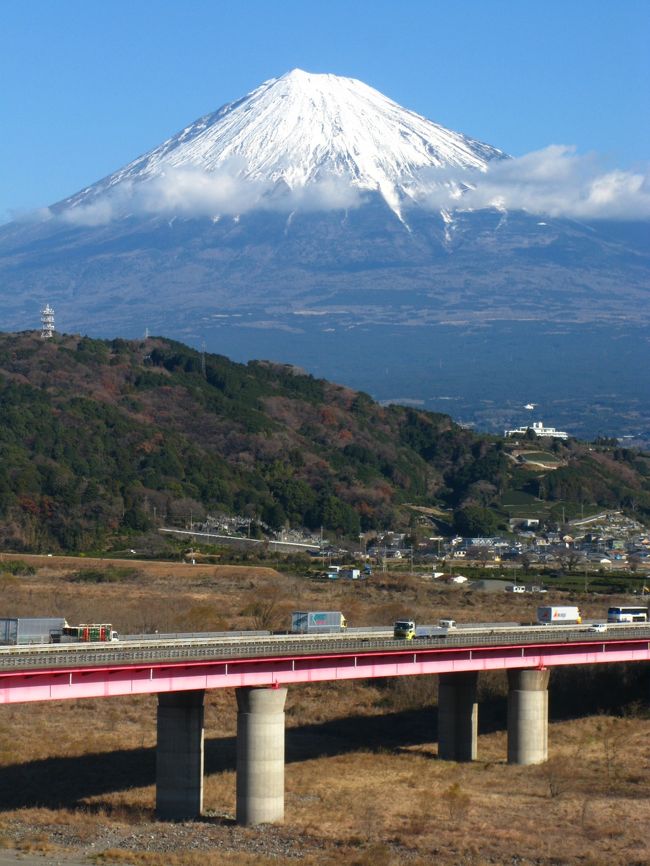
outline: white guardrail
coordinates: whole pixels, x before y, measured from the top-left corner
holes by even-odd
[[[605,632],[596,634],[589,623],[581,626],[539,625],[515,627],[510,626],[479,629],[461,626],[444,635],[410,641],[392,639],[392,633],[370,631],[366,629],[326,635],[262,634],[251,632],[215,633],[209,638],[205,632],[175,637],[148,634],[145,639],[115,641],[104,643],[61,644],[0,647],[0,671],[16,671],[33,669],[207,660],[228,660],[274,656],[297,656],[310,654],[362,653],[418,650],[435,647],[453,648],[487,646],[506,646],[512,644],[553,644],[575,642],[609,643],[615,641],[638,639],[650,640],[650,624],[610,624]]]

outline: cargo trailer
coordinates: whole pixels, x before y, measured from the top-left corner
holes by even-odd
[[[315,634],[334,633],[343,631],[347,627],[347,623],[343,614],[339,611],[297,611],[292,613],[291,626],[291,632],[298,634]]]
[[[51,642],[51,633],[60,630],[66,626],[66,620],[62,617],[21,617],[17,618],[0,618],[0,644],[8,645],[33,644],[46,644]]]

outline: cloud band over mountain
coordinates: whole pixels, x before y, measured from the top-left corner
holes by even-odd
[[[292,189],[283,184],[237,176],[226,168],[211,172],[193,168],[176,168],[149,179],[138,181],[126,180],[111,190],[99,194],[92,200],[65,208],[59,214],[60,218],[73,224],[90,226],[101,225],[126,216],[157,216],[206,217],[237,216],[256,210],[269,210],[289,213],[297,209],[308,211],[349,209],[359,206],[363,200],[363,193],[341,178],[325,177],[306,186]]]
[[[430,210],[463,211],[497,207],[503,210],[521,210],[542,216],[588,219],[650,219],[650,174],[646,171],[605,170],[594,155],[579,156],[571,146],[553,145],[523,156],[491,162],[484,171],[473,169],[423,168],[412,182],[414,203]],[[158,175],[140,180],[126,179],[88,199],[59,211],[59,218],[73,224],[88,226],[102,225],[127,216],[206,217],[238,216],[258,209],[282,212],[346,210],[363,205],[370,190],[357,187],[345,176],[328,175],[292,189],[285,183],[252,178],[241,163],[229,164],[212,171],[189,167],[168,168]]]
[[[432,209],[442,208],[467,210],[491,207],[507,210],[521,210],[540,215],[589,219],[650,219],[650,174],[647,169],[643,171],[604,170],[595,155],[579,156],[573,147],[562,145],[552,145],[547,148],[518,157],[491,163],[483,174],[473,171],[454,173],[454,183],[464,183],[465,189],[461,197],[444,185],[445,173],[429,168],[423,173],[425,181],[431,185],[421,203]]]

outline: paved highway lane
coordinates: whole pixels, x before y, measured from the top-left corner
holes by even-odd
[[[219,661],[355,653],[416,651],[435,648],[467,648],[533,645],[545,646],[561,643],[586,643],[601,644],[629,640],[650,639],[650,624],[610,624],[604,633],[594,633],[589,625],[564,625],[474,628],[460,626],[443,636],[408,641],[400,640],[376,632],[326,635],[247,635],[240,633],[232,637],[192,636],[90,644],[85,643],[0,647],[0,672],[39,670],[76,667],[113,666],[167,662],[178,663],[190,661]]]

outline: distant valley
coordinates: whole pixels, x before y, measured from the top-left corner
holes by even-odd
[[[579,438],[590,440],[598,436],[621,437],[640,445],[650,445],[650,386],[643,372],[650,358],[648,330],[639,324],[597,325],[501,321],[448,324],[367,322],[347,312],[308,316],[285,315],[260,319],[250,311],[201,323],[204,330],[185,329],[177,334],[198,349],[204,339],[207,345],[239,361],[262,357],[301,366],[308,372],[364,391],[380,402],[392,401],[450,415],[455,420],[484,432],[502,434],[505,429],[540,419]],[[536,405],[533,411],[523,408],[531,402]]]

